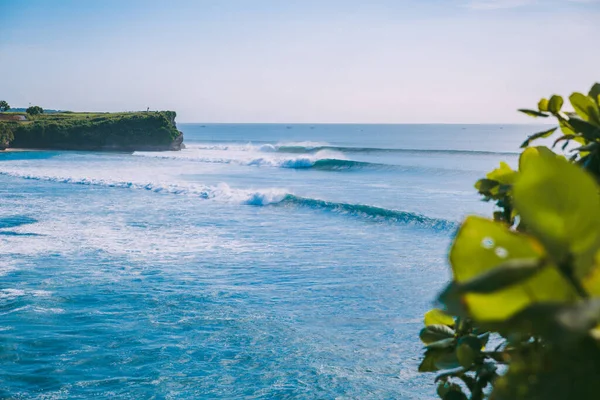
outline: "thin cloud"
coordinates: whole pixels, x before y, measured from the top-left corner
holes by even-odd
[[[476,10],[486,10],[505,9],[516,8],[536,3],[535,0],[471,0],[465,7]],[[583,1],[581,0],[574,0],[577,1]],[[591,1],[589,0],[582,0],[585,1]]]

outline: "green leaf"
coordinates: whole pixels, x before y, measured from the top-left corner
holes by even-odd
[[[600,244],[600,199],[597,186],[593,178],[580,168],[562,158],[545,156],[533,157],[529,156],[525,163],[521,162],[523,167],[513,189],[513,200],[521,218],[531,232],[539,239],[554,262],[560,266],[569,255],[575,257],[576,276],[582,277],[588,273],[592,265],[593,258]]]
[[[580,117],[585,121],[596,124],[600,124],[600,111],[597,104],[595,99],[580,93],[573,93],[569,98],[572,106]]]
[[[564,135],[575,135],[576,132],[575,131],[570,125],[567,120],[561,119],[559,121],[559,126]]]
[[[480,354],[481,350],[481,342],[474,336],[465,336],[458,341],[458,345],[456,350],[457,358],[461,366],[465,368],[470,368]]]
[[[439,299],[453,315],[467,314],[477,321],[485,321],[504,320],[533,302],[552,300],[569,300],[576,297],[575,293],[554,268],[545,268],[522,283],[507,287],[490,294],[469,293],[461,294],[460,285],[513,259],[534,259],[544,257],[544,251],[538,243],[527,235],[512,231],[504,224],[478,217],[472,216],[467,218],[459,230],[450,251],[450,260],[455,281],[441,294]],[[530,149],[537,154],[535,148]]]
[[[545,338],[561,343],[571,340],[577,340],[587,335],[590,330],[598,325],[600,321],[600,299],[593,299],[577,304],[551,303],[535,304],[528,307],[517,314],[497,328],[501,330],[509,330],[513,332],[519,332],[528,335],[539,335]]]
[[[455,334],[454,330],[445,325],[429,325],[421,330],[419,336],[423,343],[428,344],[449,338],[453,338]]]
[[[446,349],[454,346],[455,344],[455,338],[453,337],[436,341],[431,343],[426,346],[427,349]]]
[[[454,390],[450,390],[444,397],[443,400],[468,400],[467,396],[461,391]]]
[[[480,193],[484,194],[495,188],[501,184],[497,181],[488,179],[481,179],[476,182],[475,187]]]
[[[434,372],[440,370],[447,369],[451,369],[455,368],[460,367],[458,360],[455,353],[452,349],[427,349],[424,358],[419,367],[419,372]]]
[[[452,281],[440,294],[438,297],[438,301],[444,305],[446,310],[453,315],[460,317],[468,317],[469,315],[466,302],[463,299],[463,295],[459,290],[460,284],[454,281]]]
[[[435,325],[446,325],[451,327],[454,325],[454,321],[453,317],[447,314],[443,311],[439,309],[433,309],[424,314],[424,323],[426,326]]]
[[[534,117],[548,117],[549,115],[538,111],[527,109],[520,109],[517,111],[524,113],[529,116]]]
[[[600,99],[599,101],[600,93],[600,83],[595,83],[590,90],[588,94],[588,95],[600,105]]]
[[[443,381],[438,384],[437,390],[436,390],[439,397],[443,400],[445,395],[449,392],[450,383]]]
[[[600,129],[594,125],[581,119],[577,118],[570,118],[569,123],[574,130],[582,135],[586,140],[590,141],[594,141],[600,138]]]
[[[538,110],[541,112],[546,112],[550,111],[548,109],[549,103],[548,99],[544,98],[542,98],[538,103]]]
[[[531,239],[524,235],[510,231],[504,224],[495,222],[481,217],[469,216],[464,222],[458,232],[450,252],[450,260],[455,279],[459,283],[463,283],[472,279],[511,259],[535,259],[543,255],[542,251]]]
[[[419,372],[434,372],[439,370],[435,365],[436,359],[442,355],[444,351],[435,349],[433,350],[427,350],[421,363],[418,369]]]
[[[434,382],[437,382],[441,380],[445,381],[446,380],[451,377],[459,377],[463,375],[466,371],[466,369],[462,367],[458,367],[456,368],[444,371],[444,372],[439,374],[435,377]]]
[[[457,377],[462,380],[470,391],[473,392],[475,388],[476,383],[476,379],[468,375],[464,374],[461,375]]]
[[[454,369],[460,367],[460,364],[454,351],[446,351],[445,349],[444,353],[435,359],[435,365],[439,370],[443,370]]]
[[[569,134],[565,134],[567,135],[564,135],[555,140],[552,146],[554,148],[559,142],[563,141],[567,141],[567,142],[574,139],[575,137],[576,136]]]
[[[500,162],[500,167],[488,173],[486,176],[487,179],[498,182],[504,185],[512,185],[518,176],[518,172],[512,170],[508,164],[504,162]]]
[[[521,145],[522,146],[519,147],[524,148],[528,147],[531,142],[539,138],[544,138],[548,137],[555,132],[558,128],[559,127],[555,127],[541,132],[539,132],[529,136],[528,137]]]
[[[538,146],[536,147],[530,147],[523,151],[519,159],[519,171],[523,171],[526,168],[529,161],[537,159],[541,157],[554,159],[559,156],[553,152],[545,146]]]
[[[475,293],[491,293],[522,282],[530,278],[539,272],[543,266],[539,258],[532,258],[530,259],[516,259],[510,260],[490,270],[478,275],[474,278],[461,284],[458,289],[464,293],[468,292]]]
[[[549,111],[554,114],[558,113],[561,109],[563,105],[564,101],[562,97],[557,95],[553,95],[550,99],[548,105],[548,111]]]
[[[447,395],[451,392],[460,393],[461,393],[462,390],[460,386],[454,383],[448,382],[441,382],[438,386],[437,391],[438,397],[439,395],[442,400],[445,400]]]

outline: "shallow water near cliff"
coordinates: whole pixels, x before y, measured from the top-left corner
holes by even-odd
[[[459,221],[468,213],[489,214],[492,205],[480,202],[471,185],[501,160],[514,164],[519,143],[536,127],[484,125],[226,125],[180,124],[188,149],[178,152],[128,154],[45,151],[0,153],[0,344],[0,397],[22,398],[394,398],[413,399],[435,398],[431,376],[416,373],[422,349],[417,337],[423,315],[449,276],[445,253]]]

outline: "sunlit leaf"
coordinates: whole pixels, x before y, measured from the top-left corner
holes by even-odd
[[[518,172],[511,169],[509,165],[504,162],[500,162],[500,167],[490,172],[485,177],[490,180],[499,182],[500,184],[507,185],[512,185],[517,178]]]
[[[471,317],[480,321],[503,320],[535,301],[571,299],[575,297],[575,293],[558,273],[555,268],[546,268],[524,282],[490,294],[479,294],[473,293],[461,294],[460,285],[512,259],[532,259],[544,257],[544,251],[538,243],[528,236],[509,230],[504,224],[478,217],[472,216],[467,218],[459,230],[450,251],[450,257],[455,283],[451,284],[440,296],[440,300],[454,314],[459,315],[465,307]]]
[[[529,229],[543,244],[555,263],[560,264],[570,255],[574,256],[577,276],[585,276],[590,270],[594,256],[600,244],[600,199],[597,186],[593,178],[578,167],[559,157],[540,156],[536,157],[529,156],[525,162],[521,162],[522,168],[518,179],[514,186],[514,196],[513,200],[521,218]]]
[[[549,103],[548,99],[544,98],[542,98],[538,103],[538,110],[541,112],[547,112],[549,111],[548,108]]]
[[[546,147],[544,146],[539,146],[537,147],[531,147],[524,150],[521,154],[519,161],[519,171],[522,171],[527,168],[527,165],[530,160],[535,160],[541,157],[553,159],[559,156]]]
[[[562,97],[557,95],[553,95],[550,99],[548,105],[548,111],[553,113],[554,114],[558,113],[561,109],[564,102],[563,98]]]
[[[533,258],[531,259],[513,259],[501,264],[494,268],[484,272],[469,280],[461,284],[459,289],[463,292],[480,293],[492,293],[505,288],[522,282],[530,278],[539,272],[543,266],[540,259]]]
[[[576,133],[575,131],[566,120],[562,119],[560,119],[559,122],[559,126],[564,135],[574,136]]]
[[[569,98],[572,106],[580,117],[582,119],[585,121],[597,124],[600,124],[600,111],[597,104],[595,100],[590,97],[580,93],[573,93]]]
[[[453,317],[447,314],[443,311],[439,309],[433,309],[424,314],[424,322],[426,326],[433,325],[443,325],[452,326],[454,325],[454,321]]]

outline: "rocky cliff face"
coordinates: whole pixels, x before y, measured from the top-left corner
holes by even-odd
[[[33,121],[23,122],[8,122],[4,123],[13,133],[14,139],[10,141],[10,147],[21,148],[109,151],[177,151],[183,148],[183,134],[177,128],[175,122],[176,113],[171,111],[155,112],[124,113],[114,114],[109,113],[99,114],[69,113],[50,114],[36,117]]]

